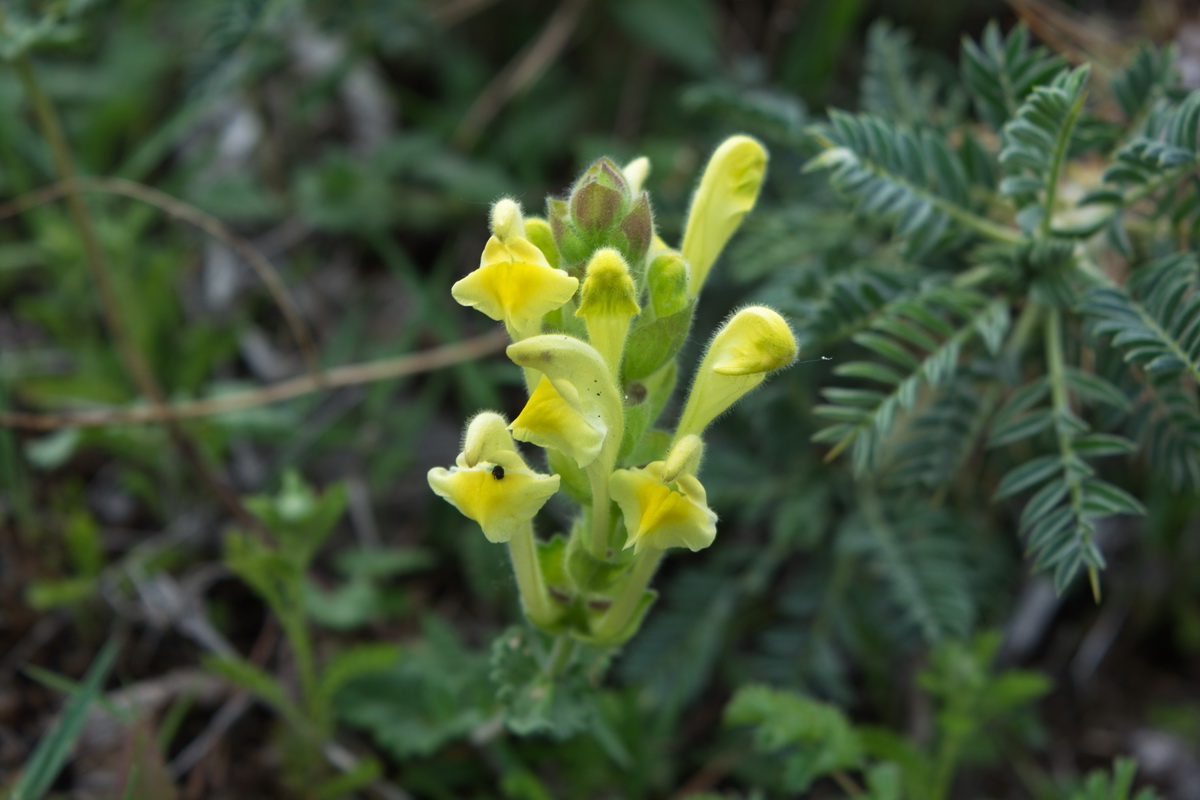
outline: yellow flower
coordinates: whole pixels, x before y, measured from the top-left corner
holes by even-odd
[[[664,481],[666,462],[655,461],[640,469],[618,470],[612,473],[609,483],[611,495],[621,509],[627,532],[626,548],[633,547],[637,553],[644,547],[659,549],[684,546],[695,552],[711,545],[716,535],[716,514],[708,508],[705,488],[693,474],[681,474],[673,481]]]
[[[507,542],[515,536],[528,530],[533,518],[559,487],[560,477],[536,473],[530,469],[516,450],[503,417],[492,412],[483,412],[475,417],[468,426],[463,448],[456,460],[456,465],[448,469],[437,467],[428,472],[427,479],[432,490],[453,505],[462,513],[479,524],[488,540],[495,543]]]
[[[765,176],[767,153],[762,144],[747,136],[739,135],[728,138],[713,154],[691,203],[681,253],[692,269],[691,296],[698,294],[711,267],[745,215],[755,204]]]
[[[547,377],[542,376],[524,408],[510,427],[514,438],[546,448],[554,448],[571,457],[581,467],[585,467],[597,458],[604,440],[604,431],[596,428],[574,407],[565,401]]]
[[[777,312],[765,307],[756,306],[745,308],[736,313],[715,335],[699,367],[676,432],[677,439],[688,434],[699,434],[718,416],[764,380],[767,373],[791,364],[798,352],[793,333],[784,319]]]
[[[488,240],[482,255],[479,268],[454,284],[451,290],[454,299],[464,306],[476,308],[491,318],[503,321],[515,341],[537,332],[543,315],[563,305],[573,297],[578,285],[578,280],[551,266],[542,251],[525,238],[513,236],[504,241],[494,236]]]
[[[612,375],[600,354],[588,343],[564,334],[541,334],[510,345],[506,351],[510,359],[520,366],[543,373],[566,404],[576,411],[587,424],[597,431],[613,446],[619,445],[623,430],[623,400]]]

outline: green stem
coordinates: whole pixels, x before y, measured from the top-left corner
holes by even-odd
[[[1069,422],[1072,413],[1069,400],[1062,334],[1062,318],[1060,309],[1050,308],[1047,315],[1045,330],[1045,346],[1048,376],[1050,383],[1052,405],[1054,412],[1055,428],[1063,473],[1068,484],[1071,507],[1076,520],[1084,520],[1084,494],[1082,482],[1077,476],[1072,465],[1077,459],[1074,450],[1073,435]],[[1099,585],[1095,567],[1089,566],[1088,573],[1094,596],[1099,602]]]
[[[586,470],[592,493],[592,509],[591,522],[588,540],[588,549],[593,558],[602,561],[607,560],[609,551],[608,535],[611,522],[611,505],[608,482],[612,470],[610,464],[600,462],[607,462],[603,452]]]
[[[626,628],[639,606],[652,578],[660,563],[665,551],[647,547],[636,558],[630,570],[626,575],[618,593],[609,609],[598,622],[594,631],[595,636],[602,639],[616,637]]]
[[[934,197],[934,203],[937,208],[956,222],[986,238],[1009,244],[1018,244],[1026,239],[1019,231],[1000,224],[962,208],[954,204]]]
[[[302,594],[303,574],[297,573],[291,576],[289,609],[277,608],[281,626],[295,657],[303,707],[307,721],[314,729],[316,742],[322,740],[329,735],[330,713],[319,690],[311,636],[303,609]]]
[[[947,735],[939,745],[935,761],[934,777],[932,782],[929,800],[943,800],[946,796],[952,782],[961,744],[960,738],[956,735]]]
[[[525,613],[529,620],[539,627],[547,627],[553,624],[560,614],[553,604],[544,580],[537,554],[537,547],[531,521],[509,540],[509,548],[519,592]]]
[[[1053,214],[1056,202],[1058,186],[1075,122],[1084,105],[1085,93],[1081,92],[1069,111],[1057,140],[1050,166],[1044,203],[1044,213],[1039,224],[1039,235],[1044,238],[1051,236]]]
[[[576,640],[566,635],[557,638],[546,663],[546,675],[550,678],[554,678],[561,674],[568,665],[575,650]]]

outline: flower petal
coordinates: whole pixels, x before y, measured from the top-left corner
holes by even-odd
[[[581,467],[585,467],[596,459],[603,443],[605,430],[597,428],[563,398],[548,378],[542,376],[524,408],[510,426],[514,438],[543,447],[556,449],[570,456]]]
[[[578,280],[550,266],[541,250],[524,238],[514,237],[504,242],[493,236],[485,247],[479,268],[454,284],[451,291],[455,300],[464,306],[476,308],[493,319],[503,321],[511,331],[519,331],[548,312],[561,306],[572,298],[578,286]]]
[[[695,552],[711,545],[716,535],[716,514],[707,507],[706,491],[694,476],[682,475],[672,484],[662,482],[664,462],[653,462],[642,469],[617,470],[611,476],[609,485],[612,498],[618,503],[624,519],[628,536],[626,546],[638,551],[645,546],[661,549],[684,546]]]

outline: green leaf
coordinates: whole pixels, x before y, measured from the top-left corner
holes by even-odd
[[[790,792],[803,792],[817,779],[834,771],[858,766],[863,758],[861,743],[851,723],[837,707],[817,701],[797,693],[752,685],[740,687],[726,707],[724,718],[727,725],[751,725],[755,727],[755,747],[765,753],[785,752],[786,789]]]
[[[571,669],[566,674],[550,675],[545,666],[549,656],[538,633],[522,627],[512,627],[498,637],[492,645],[491,676],[497,699],[503,708],[505,723],[516,735],[547,734],[558,739],[568,738],[586,730],[596,712],[593,705],[595,692],[579,669]]]
[[[319,684],[319,691],[330,699],[348,682],[369,675],[386,671],[393,667],[402,656],[403,650],[399,645],[388,643],[371,643],[348,647],[337,652],[322,669]]]
[[[72,749],[83,728],[91,705],[101,694],[102,688],[119,649],[115,641],[109,641],[103,647],[90,667],[81,684],[78,692],[73,696],[52,728],[41,740],[29,758],[13,790],[12,800],[39,800],[47,794],[71,753]]]
[[[1002,38],[999,26],[994,20],[988,24],[979,43],[966,39],[962,42],[961,61],[962,77],[972,95],[980,114],[985,121],[998,128],[1014,115],[1033,87],[1050,83],[1053,77],[1063,67],[1063,61],[1043,48],[1031,46],[1029,31],[1023,24],[1015,27],[1006,38]]]
[[[303,724],[303,716],[297,707],[287,696],[282,687],[275,677],[240,656],[234,655],[206,655],[203,660],[205,668],[223,678],[240,687],[248,690],[260,700],[288,719],[291,724]]]
[[[424,638],[404,644],[403,653],[384,671],[371,671],[347,678],[335,693],[334,704],[338,716],[346,725],[368,732],[380,748],[399,761],[432,755],[448,743],[466,736],[490,718],[496,711],[493,691],[489,683],[486,657],[465,648],[452,627],[432,617],[423,620]],[[368,659],[374,667],[385,657],[376,651]]]
[[[1084,88],[1091,68],[1086,65],[1075,70],[1062,72],[1049,84],[1035,86],[1011,119],[1004,125],[999,160],[1005,176],[1000,185],[1000,193],[1012,197],[1020,210],[1018,217],[1024,230],[1030,233],[1036,226],[1043,234],[1051,232],[1053,214],[1057,211],[1059,183],[1085,97]]]
[[[1048,455],[1035,458],[1011,470],[1002,480],[993,497],[994,500],[1000,500],[1042,483],[1061,470],[1061,461],[1059,455]]]

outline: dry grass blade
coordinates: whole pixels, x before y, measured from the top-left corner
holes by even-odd
[[[250,242],[232,231],[220,220],[196,207],[154,188],[121,178],[79,177],[48,186],[0,206],[0,220],[31,208],[82,192],[96,192],[122,196],[152,205],[168,215],[187,222],[229,246],[250,265],[280,310],[300,350],[308,371],[315,377],[320,375],[320,365],[314,340],[285,283],[265,256]]]
[[[502,349],[508,340],[505,331],[497,331],[461,342],[394,358],[331,369],[318,376],[305,375],[261,388],[204,400],[136,408],[109,409],[63,414],[0,412],[0,426],[45,431],[69,427],[97,427],[111,425],[177,421],[215,415],[269,404],[325,389],[357,385],[412,375],[468,361]]]

